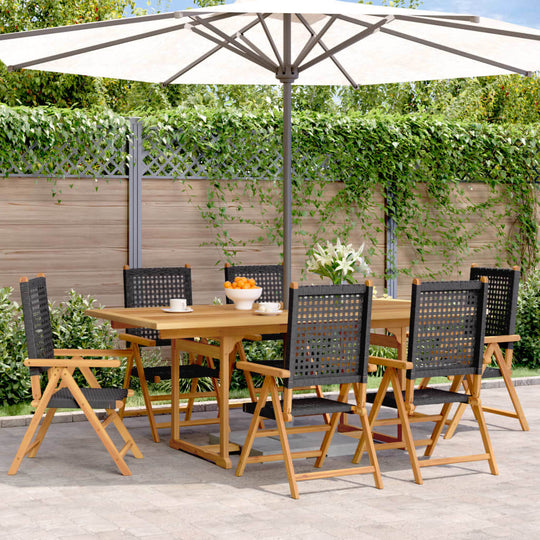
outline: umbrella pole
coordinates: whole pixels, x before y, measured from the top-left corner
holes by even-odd
[[[288,290],[291,280],[291,261],[292,227],[292,203],[291,158],[292,136],[291,122],[292,94],[292,84],[289,80],[283,83],[283,270],[284,280],[283,301],[286,309],[288,306]]]

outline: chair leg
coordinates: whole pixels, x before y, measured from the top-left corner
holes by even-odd
[[[137,371],[146,409],[152,437],[154,442],[159,443],[160,441],[158,433],[151,399],[146,378],[145,376],[139,346],[134,344],[133,347],[133,355]]]
[[[401,390],[401,386],[399,382],[399,377],[394,368],[387,368],[390,372],[391,381],[398,412],[399,421],[402,428],[402,434],[409,457],[415,481],[418,484],[423,484],[419,463],[409,421],[408,413],[406,409]]]
[[[123,439],[126,444],[126,450],[131,450],[131,451],[135,458],[140,459],[144,458],[142,453],[136,444],[132,436],[127,429],[119,415],[115,410],[111,410],[107,409],[108,416],[114,424],[117,430]]]
[[[374,469],[373,474],[375,485],[378,489],[383,489],[383,483],[375,447],[373,439],[371,427],[366,408],[362,407],[359,414],[360,414],[361,423],[363,432],[364,442],[367,447],[367,450],[370,464]]]
[[[519,421],[523,431],[529,431],[529,426],[515,388],[511,379],[511,373],[512,357],[513,353],[512,349],[507,349],[505,357],[503,357],[500,347],[497,347],[494,352],[494,355],[500,370],[515,411],[515,416]],[[484,407],[485,412],[491,412],[488,408]]]
[[[283,457],[287,473],[291,497],[295,499],[299,499],[299,494],[294,469],[287,433],[277,387],[274,380],[272,379],[274,383],[270,388],[276,420],[276,426],[279,434]],[[337,426],[337,423],[339,419],[339,415],[336,415],[334,430]]]
[[[498,468],[496,462],[487,427],[481,405],[481,402],[479,398],[470,398],[470,404],[479,427],[485,451],[488,455],[488,461],[492,475],[498,475]]]
[[[64,370],[63,379],[67,382],[67,386],[91,425],[116,464],[122,474],[126,476],[130,476],[131,472],[124,460],[121,454],[117,449],[104,427],[73,378]]]
[[[139,346],[132,344],[130,346],[132,353],[127,359],[125,375],[123,384],[123,388],[129,390],[130,387],[131,377],[133,366],[133,358],[135,353],[134,348]],[[118,413],[123,420],[124,417],[125,409],[127,400],[127,396],[123,401],[123,406],[119,409]]]
[[[40,428],[37,434],[31,449],[28,453],[28,458],[33,458],[36,456],[40,446],[50,425],[55,414],[57,409],[48,409],[45,416],[42,421]]]
[[[250,425],[241,453],[235,474],[237,477],[242,476],[255,438],[255,435],[260,426],[260,412],[266,402],[270,389],[270,385],[273,379],[267,377],[263,385]]]
[[[326,432],[320,448],[322,454],[317,459],[314,466],[318,468],[322,467],[325,459],[332,439],[340,421],[341,413],[333,413],[329,422],[324,422],[330,425],[330,429]],[[349,392],[350,384],[341,385],[338,401],[345,402]],[[325,413],[324,417],[328,417],[329,415]],[[319,389],[321,387],[315,387]]]

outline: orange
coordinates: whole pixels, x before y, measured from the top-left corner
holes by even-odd
[[[224,287],[227,288],[232,288],[231,282],[230,281],[226,281],[224,284]]]

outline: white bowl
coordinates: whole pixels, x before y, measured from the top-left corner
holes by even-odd
[[[260,297],[262,292],[262,288],[258,288],[250,289],[225,289],[226,296],[234,302],[236,309],[241,310],[251,310],[254,301]]]

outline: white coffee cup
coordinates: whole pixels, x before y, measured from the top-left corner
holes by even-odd
[[[186,299],[181,298],[179,299],[170,299],[170,307],[171,311],[186,311],[187,307],[187,303]]]
[[[263,302],[259,303],[259,310],[262,312],[272,313],[280,310],[282,305],[281,302]]]

